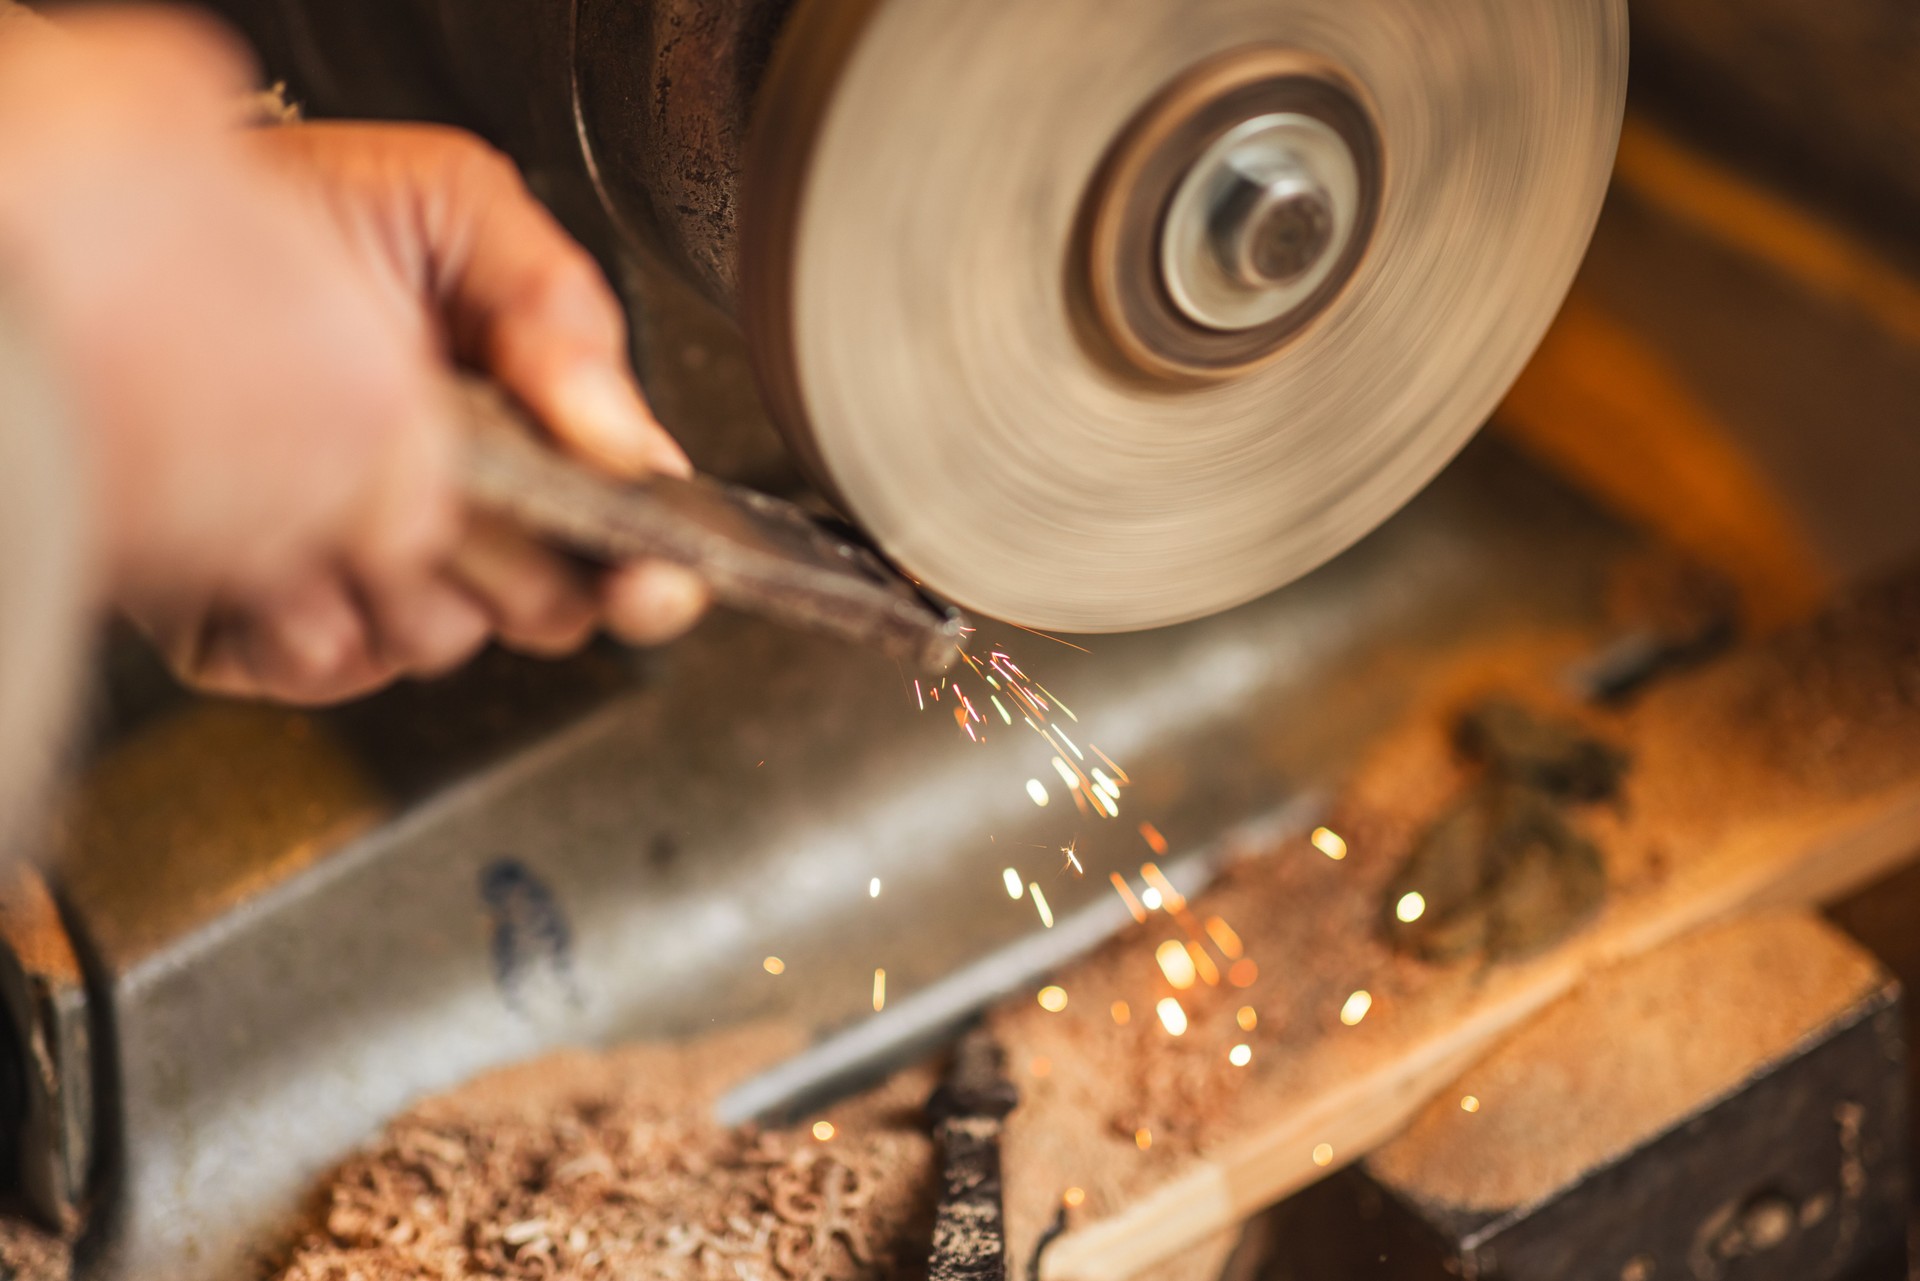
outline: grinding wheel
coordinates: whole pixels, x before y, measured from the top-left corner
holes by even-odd
[[[1625,0],[804,0],[788,21],[756,105],[741,214],[739,310],[774,416],[817,480],[908,573],[967,608],[1031,627],[1095,633],[1170,624],[1228,608],[1289,582],[1351,544],[1423,487],[1485,420],[1542,337],[1581,260],[1605,190],[1624,104]]]

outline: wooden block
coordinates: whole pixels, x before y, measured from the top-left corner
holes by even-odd
[[[1173,989],[1153,959],[1157,945],[1186,937],[1177,917],[1157,913],[1139,931],[1056,978],[1071,999],[1059,1014],[1025,1002],[994,1017],[1028,1103],[1009,1122],[1006,1190],[1013,1259],[1026,1260],[1070,1187],[1081,1193],[1038,1270],[1047,1281],[1092,1281],[1150,1275],[1191,1246],[1360,1157],[1387,1140],[1505,1036],[1597,972],[1744,911],[1830,900],[1908,860],[1920,842],[1920,576],[1849,603],[1825,618],[1658,687],[1622,713],[1576,712],[1634,759],[1619,809],[1597,808],[1577,821],[1604,855],[1608,895],[1597,916],[1553,948],[1531,956],[1427,964],[1396,952],[1381,935],[1381,895],[1423,830],[1469,782],[1446,739],[1451,710],[1491,690],[1549,701],[1570,656],[1549,637],[1516,638],[1511,649],[1479,654],[1434,684],[1424,707],[1356,776],[1328,823],[1346,839],[1346,857],[1336,862],[1306,841],[1236,868],[1185,917],[1230,923],[1258,973],[1251,983]],[[1179,1000],[1187,1028],[1174,1039],[1155,1016],[1158,1001]],[[1362,1018],[1352,1019],[1361,991],[1371,998]],[[1241,1008],[1253,1010],[1254,1030],[1240,1026]],[[1112,1017],[1115,1002],[1127,1003],[1126,1024]]]
[[[1901,1254],[1906,1198],[1904,1045],[1897,982],[1859,947],[1811,916],[1771,914],[1709,928],[1600,974],[1524,1027],[1430,1103],[1403,1134],[1360,1163],[1361,1174],[1383,1194],[1382,1214],[1404,1221],[1377,1234],[1399,1244],[1378,1275],[1391,1278],[1499,1277],[1504,1281],[1618,1281],[1622,1278],[1742,1276],[1817,1281],[1840,1277],[1877,1255]],[[1273,1281],[1292,1277],[1282,1248]]]

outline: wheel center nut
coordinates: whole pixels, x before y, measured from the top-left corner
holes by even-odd
[[[1226,275],[1250,289],[1287,285],[1309,272],[1330,249],[1336,228],[1331,194],[1289,158],[1283,158],[1261,173],[1236,165],[1209,222],[1209,237],[1213,251]]]

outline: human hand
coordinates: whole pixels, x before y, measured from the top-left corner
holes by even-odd
[[[466,518],[453,495],[457,435],[443,401],[450,356],[489,367],[580,453],[625,472],[685,465],[626,381],[618,310],[591,266],[534,204],[505,163],[458,135],[436,130],[239,131],[232,116],[251,70],[229,40],[203,21],[152,10],[111,10],[70,17],[59,32],[0,45],[0,270],[24,292],[72,398],[91,475],[99,588],[153,635],[181,674],[209,688],[311,703],[350,697],[403,674],[432,674],[462,662],[491,635],[542,653],[581,644],[597,618],[590,583],[510,531]],[[608,584],[608,614],[631,639],[656,639],[691,622],[704,598],[685,575],[643,566]]]
[[[528,192],[512,162],[469,133],[436,126],[325,123],[259,131],[249,140],[259,155],[327,210],[374,279],[412,299],[436,346],[461,365],[487,370],[573,453],[613,474],[635,479],[656,471],[683,476],[692,473],[686,457],[649,410],[629,370],[625,316],[596,264]],[[563,653],[583,642],[597,616],[622,638],[637,644],[660,643],[690,628],[709,601],[703,582],[686,570],[659,561],[624,567],[589,583],[570,563],[502,522],[474,516],[450,564],[453,577],[485,605],[505,642],[534,653]]]

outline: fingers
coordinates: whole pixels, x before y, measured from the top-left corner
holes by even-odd
[[[710,591],[697,575],[679,566],[656,561],[645,562],[609,573],[601,591],[608,629],[627,643],[638,645],[659,645],[676,638],[691,628],[710,604]]]
[[[625,321],[619,303],[593,260],[530,195],[509,161],[474,143],[460,148],[441,172],[446,197],[438,203],[439,225],[428,225],[429,252],[458,358],[488,369],[566,445],[591,462],[617,474],[635,476],[658,470],[682,476],[691,473],[688,459],[648,409],[628,366]]]
[[[489,640],[492,628],[486,609],[457,583],[439,574],[425,574],[415,577],[385,577],[360,583],[358,596],[370,619],[375,655],[401,673],[428,678],[446,674],[472,658]]]
[[[490,518],[476,519],[451,560],[450,573],[485,608],[502,642],[513,649],[540,657],[560,657],[578,650],[593,635],[598,623],[597,603],[582,576],[561,557],[538,545],[513,528]]]
[[[291,588],[268,605],[244,615],[226,614],[201,627],[189,656],[177,644],[163,644],[183,680],[205,691],[236,697],[261,698],[308,706],[330,704],[361,696],[390,682],[400,671],[375,653],[363,612],[339,574],[323,573]]]

